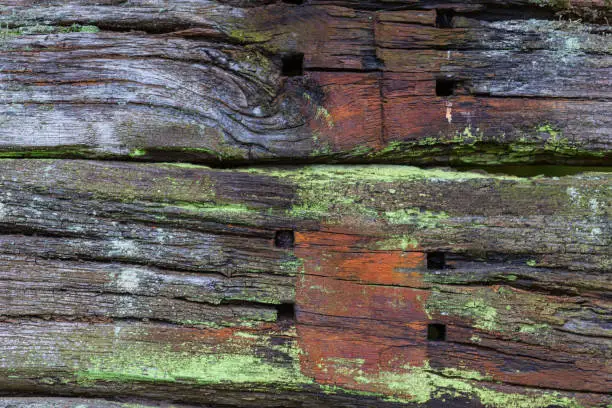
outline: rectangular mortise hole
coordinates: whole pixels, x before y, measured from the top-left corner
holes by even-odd
[[[441,78],[436,78],[436,96],[450,96],[454,95],[456,89],[459,83],[459,81],[453,79]]]
[[[300,5],[304,3],[304,1],[302,0],[282,0],[283,3],[295,5]]]
[[[292,53],[281,56],[282,68],[282,75],[287,76],[299,76],[303,75],[304,53]]]
[[[295,320],[295,311],[294,304],[288,303],[284,303],[276,306],[277,312],[277,321],[282,320]]]
[[[442,324],[428,324],[427,331],[427,341],[446,341],[446,325]]]
[[[436,270],[440,269],[444,269],[446,265],[445,256],[446,255],[442,252],[430,252],[432,253],[427,253],[427,269],[432,269]]]
[[[295,245],[295,240],[294,231],[290,230],[280,230],[275,233],[274,243],[275,247],[280,248],[288,249],[289,248],[293,248]]]
[[[450,9],[436,9],[436,27],[441,28],[453,28],[453,18],[455,14],[454,10]]]

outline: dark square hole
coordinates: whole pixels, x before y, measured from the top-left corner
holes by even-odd
[[[303,75],[304,53],[293,53],[291,54],[287,54],[281,57],[282,65],[282,74],[285,76],[299,76]]]
[[[453,18],[455,14],[454,10],[450,9],[436,9],[436,27],[441,28],[453,28]]]
[[[427,333],[427,337],[428,341],[446,341],[446,326],[443,324],[428,324]]]
[[[296,5],[300,5],[304,3],[304,1],[302,0],[282,0],[283,2],[283,3]]]
[[[432,253],[427,253],[427,269],[444,269],[446,265],[445,262],[445,254],[442,252],[430,252]]]
[[[295,244],[295,239],[293,230],[280,230],[275,233],[274,243],[276,247],[281,248],[293,248]]]
[[[276,306],[277,312],[277,320],[294,320],[295,318],[295,313],[294,304],[287,303],[285,304],[281,304]]]
[[[436,96],[449,96],[453,95],[457,86],[458,82],[452,79],[438,78],[436,80]]]

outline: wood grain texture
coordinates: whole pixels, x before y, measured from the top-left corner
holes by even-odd
[[[463,0],[309,0],[300,5],[272,0],[4,0],[0,6],[0,407],[99,407],[125,408],[158,406],[263,407],[491,407],[495,408],[604,407],[612,406],[612,328],[610,299],[612,262],[611,185],[612,85],[611,8],[608,0]],[[598,166],[601,171],[556,177],[520,177],[402,166],[541,164]],[[191,164],[263,166],[216,169]]]
[[[527,163],[604,164],[610,162],[610,99],[612,82],[608,16],[610,7],[600,2],[473,2],[469,4],[426,2],[312,2],[299,6],[261,2],[176,2],[170,7],[158,0],[123,3],[66,0],[43,3],[21,0],[6,4],[0,13],[0,84],[3,95],[0,105],[0,155],[7,157],[122,158],[163,161],[191,161],[218,165],[251,162],[363,162],[417,164],[489,165]],[[283,58],[303,54],[303,75],[283,76]],[[554,16],[561,10],[577,12],[584,6],[602,18],[577,21],[569,15]],[[440,81],[447,81],[449,95],[439,92]],[[448,26],[440,27],[440,14]]]
[[[185,403],[237,406],[409,406],[415,404],[494,407],[603,406],[609,404],[610,310],[610,178],[606,172],[573,176],[525,178],[396,166],[327,166],[217,170],[192,165],[20,159],[0,161],[0,393],[38,393],[92,397],[140,397]],[[447,341],[427,341],[429,324],[445,324]],[[277,231],[294,231],[294,249],[275,246]]]

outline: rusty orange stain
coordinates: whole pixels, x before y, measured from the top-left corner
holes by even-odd
[[[425,268],[425,253],[419,252],[366,250],[368,238],[347,234],[314,232],[310,233],[296,233],[296,255],[304,260],[302,275],[297,281],[296,298],[298,339],[302,353],[300,360],[302,372],[322,384],[330,384],[361,391],[380,392],[387,387],[376,380],[379,372],[406,372],[407,365],[414,367],[423,365],[427,357],[426,335],[428,319],[423,307],[428,294],[419,269]]]

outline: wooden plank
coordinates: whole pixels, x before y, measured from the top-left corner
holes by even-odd
[[[155,1],[123,5],[68,0],[44,5],[22,1],[11,2],[0,16],[3,25],[0,55],[0,81],[4,97],[0,104],[0,156],[9,157],[123,158],[170,161],[178,160],[220,164],[265,161],[310,161],[479,164],[528,163],[606,164],[610,159],[609,105],[611,81],[609,26],[570,21],[555,21],[530,9],[538,19],[522,20],[515,2],[502,15],[494,2],[472,9],[456,8],[450,28],[438,27],[433,3],[410,3],[405,11],[380,11],[328,4],[289,5],[279,4],[240,8],[225,3],[182,1],[169,8]],[[287,76],[283,69],[283,59],[303,56],[303,75]],[[467,130],[478,138],[462,137]],[[438,92],[446,83],[448,94]],[[431,128],[422,125],[432,120]]]
[[[18,393],[57,393],[93,397],[121,395],[200,404],[223,404],[233,406],[397,406],[446,400],[458,406],[500,406],[510,401],[521,408],[560,405],[603,406],[608,403],[610,332],[606,316],[612,307],[607,296],[612,284],[606,273],[610,268],[610,178],[606,172],[551,178],[528,178],[394,166],[326,166],[218,170],[192,165],[53,160],[1,160],[0,190],[0,389]],[[430,339],[430,325],[444,325],[445,339]]]

